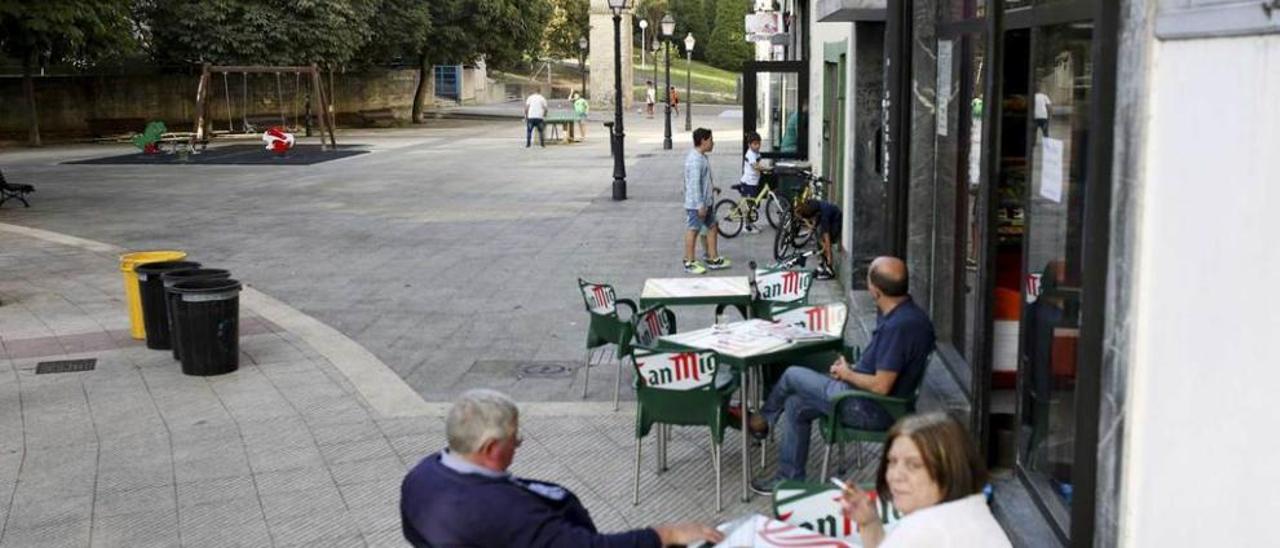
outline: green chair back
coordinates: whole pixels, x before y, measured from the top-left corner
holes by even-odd
[[[637,409],[636,437],[644,438],[656,423],[689,426],[708,425],[716,443],[722,443],[725,429],[728,425],[727,403],[735,385],[715,387],[716,374],[721,366],[714,352],[706,351],[674,352],[633,351],[633,361],[636,373]]]
[[[578,282],[586,310],[589,315],[586,343],[586,349],[593,349],[609,344],[614,344],[618,346],[617,358],[621,359],[628,354],[627,348],[632,338],[632,322],[621,318],[619,314],[619,307],[629,308],[630,315],[634,316],[636,309],[635,303],[627,299],[617,299],[615,289],[610,285],[585,281],[579,278]]]

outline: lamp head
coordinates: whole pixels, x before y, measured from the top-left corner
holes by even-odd
[[[667,13],[660,21],[663,35],[669,37],[674,34],[676,21],[670,13]]]
[[[606,0],[609,7],[615,15],[620,15],[622,11],[628,8],[628,0]]]
[[[647,20],[642,18],[639,22],[639,27],[642,29],[647,29],[648,25],[649,25]]]
[[[684,41],[685,48],[687,52],[691,52],[694,49],[696,41],[694,37],[690,31],[685,38]]]
[[[586,37],[580,37],[578,41],[578,45],[580,49],[585,51],[588,46],[588,41]]]

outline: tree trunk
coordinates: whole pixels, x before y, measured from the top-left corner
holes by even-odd
[[[413,101],[412,112],[412,121],[417,124],[424,123],[424,108],[427,97],[427,87],[428,79],[431,75],[431,66],[424,55],[420,57],[419,66],[419,78]]]
[[[38,147],[42,146],[40,135],[37,108],[32,70],[36,60],[37,51],[33,48],[23,56],[23,91],[27,106],[29,126],[29,146]]]

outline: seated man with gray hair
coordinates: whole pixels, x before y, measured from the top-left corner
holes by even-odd
[[[426,457],[407,474],[400,489],[403,536],[414,546],[536,547],[547,546],[652,547],[722,540],[722,535],[712,527],[693,523],[665,525],[613,534],[598,533],[588,512],[573,493],[556,484],[515,477],[508,472],[521,441],[517,406],[508,396],[494,390],[477,389],[464,392],[450,409],[446,424],[448,448]]]

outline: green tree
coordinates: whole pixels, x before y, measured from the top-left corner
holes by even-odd
[[[497,68],[510,67],[541,48],[543,32],[553,12],[550,0],[430,0],[430,4],[433,32],[419,56],[419,80],[413,108],[413,120],[421,123],[427,83],[433,66],[439,64],[465,64],[484,59],[489,66]]]
[[[374,66],[415,62],[432,37],[432,14],[429,3],[418,0],[383,0],[370,19],[370,27],[377,30],[374,35],[356,56],[357,60],[363,64]]]
[[[139,17],[150,31],[150,51],[154,59],[163,64],[210,63],[228,65],[308,65],[313,63],[332,69],[348,65],[371,38],[370,19],[388,0],[299,0],[291,2],[275,2],[259,0],[210,0],[199,2],[177,2],[161,0],[137,0]]]
[[[589,30],[589,0],[550,0],[552,12],[543,37],[543,49],[545,54],[558,58],[579,58],[580,50],[578,44],[579,38],[588,36]]]
[[[121,55],[133,48],[136,44],[128,0],[0,0],[0,46],[6,54],[21,61],[23,94],[28,113],[29,141],[30,146],[41,146],[41,140],[33,73],[42,60],[50,64],[69,63],[83,68],[101,60]]]
[[[640,44],[644,48],[648,48],[660,34],[660,19],[669,11],[668,0],[640,0],[633,6],[633,39],[641,39],[641,31],[638,21],[647,20],[649,26],[645,30],[643,38],[650,44]]]
[[[671,0],[671,11],[677,23],[674,39],[680,47],[673,51],[683,52],[683,40],[687,34],[692,33],[697,41],[704,44],[708,41],[710,33],[710,26],[704,17],[702,5],[702,0]],[[694,57],[702,60],[705,46],[701,48],[695,47]]]
[[[750,7],[750,0],[717,0],[716,20],[707,45],[706,58],[709,63],[720,68],[735,71],[741,70],[743,63],[753,57],[754,48],[750,43],[745,41],[745,17]]]

